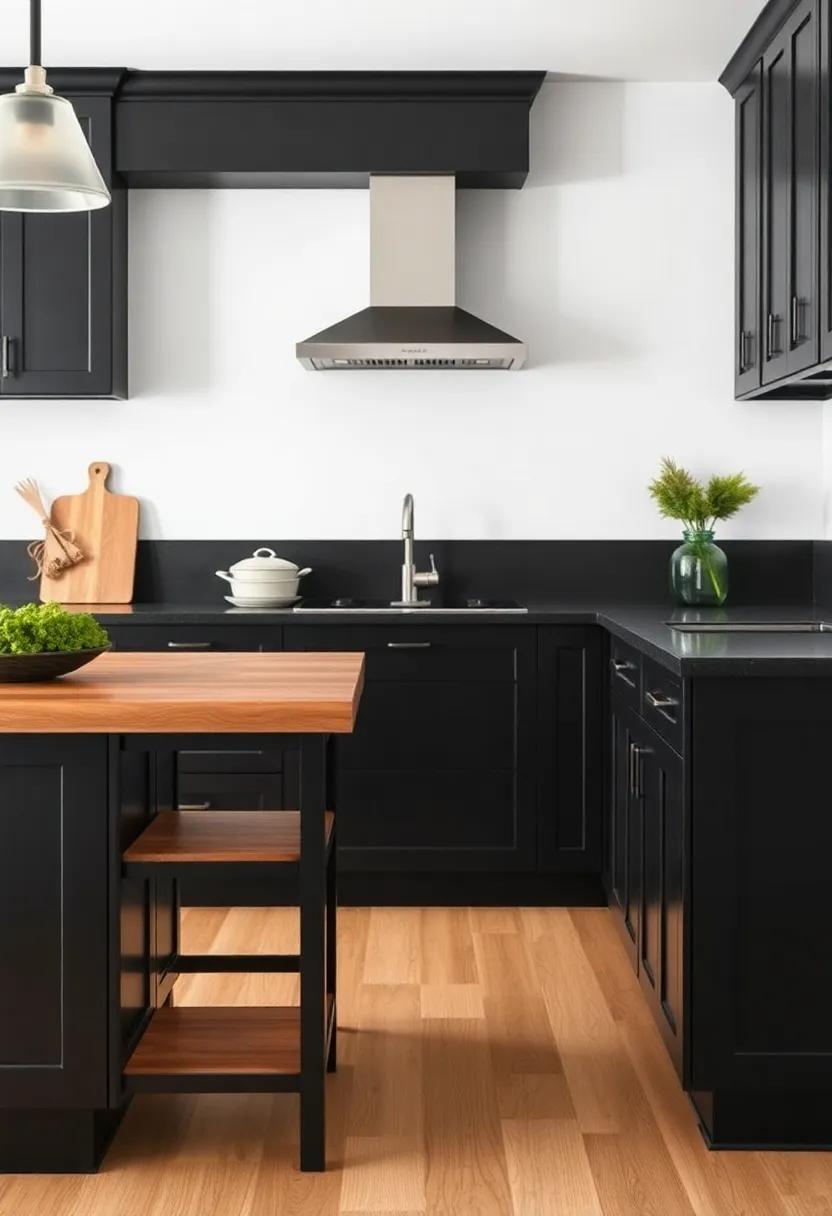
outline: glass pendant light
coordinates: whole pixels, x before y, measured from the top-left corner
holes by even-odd
[[[30,0],[30,65],[14,93],[0,95],[0,210],[27,212],[71,212],[97,209],[110,204],[110,197],[71,103],[55,94],[46,81],[46,72],[41,65],[41,0]]]

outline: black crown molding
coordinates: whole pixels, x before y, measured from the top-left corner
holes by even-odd
[[[541,71],[465,72],[161,72],[111,68],[48,68],[51,86],[68,97],[103,94],[113,98],[115,174],[128,187],[199,188],[321,188],[366,187],[371,173],[453,173],[462,187],[520,188],[529,170],[529,110],[546,75]],[[8,92],[22,79],[23,69],[0,69],[0,88]]]
[[[120,94],[121,101],[176,99],[202,100],[295,99],[337,101],[358,100],[431,100],[435,101],[472,100],[520,100],[531,106],[545,76],[545,72],[423,71],[395,72],[363,71],[324,72],[290,72],[132,71],[127,73]]]
[[[733,97],[785,20],[796,6],[799,0],[769,0],[719,77],[719,81]]]

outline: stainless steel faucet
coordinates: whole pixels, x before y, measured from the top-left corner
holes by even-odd
[[[404,558],[402,568],[402,593],[400,601],[392,601],[392,606],[416,608],[429,606],[430,601],[418,599],[418,588],[438,586],[439,582],[439,574],[436,568],[433,554],[430,554],[431,571],[417,572],[414,561],[414,503],[412,495],[407,493],[403,501],[402,524],[402,537],[404,545]]]

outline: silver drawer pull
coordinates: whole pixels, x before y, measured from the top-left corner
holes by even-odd
[[[635,670],[635,664],[629,661],[611,659],[610,662],[615,676],[631,687],[636,688],[635,681],[629,678],[626,673]]]
[[[177,803],[177,811],[203,811],[211,809],[211,801],[205,801],[198,803]]]
[[[429,641],[416,641],[412,642],[388,642],[386,646],[390,649],[426,649],[431,647],[432,643]]]
[[[659,693],[655,693],[651,691],[645,691],[645,699],[651,707],[662,710],[679,706],[679,700]]]
[[[168,641],[167,648],[174,650],[201,650],[210,649],[213,644],[208,641],[195,641],[191,642],[179,641]]]

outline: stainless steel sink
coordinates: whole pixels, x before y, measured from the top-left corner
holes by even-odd
[[[409,615],[417,617],[440,615],[457,615],[461,613],[484,614],[523,614],[528,612],[528,608],[513,601],[472,599],[446,604],[435,605],[425,602],[419,606],[398,606],[382,600],[364,600],[344,597],[339,599],[322,601],[306,600],[294,608],[295,613],[339,613],[362,614]]]
[[[832,632],[832,623],[821,621],[787,622],[681,622],[667,621],[666,623],[672,630],[682,633],[815,633]]]

